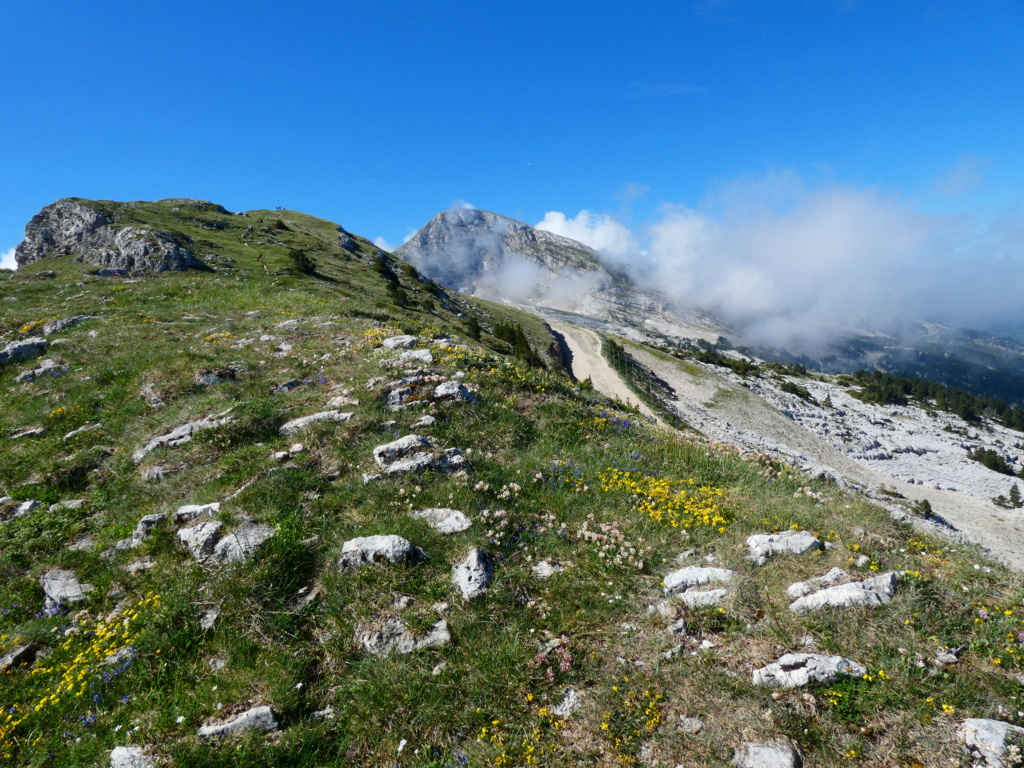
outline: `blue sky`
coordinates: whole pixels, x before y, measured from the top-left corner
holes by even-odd
[[[938,216],[961,222],[961,234],[1020,218],[1024,209],[1024,8],[1019,2],[816,1],[524,2],[183,2],[167,3],[7,0],[0,26],[0,147],[0,254],[17,244],[28,219],[46,204],[65,196],[126,200],[185,196],[213,200],[233,210],[281,205],[337,221],[350,230],[395,246],[437,212],[463,201],[536,224],[555,211],[571,221],[621,223],[644,254],[667,212],[685,210],[727,221],[738,194],[748,208],[783,211],[819,189],[867,196],[908,216]],[[1019,240],[1002,238],[999,252],[1018,259]]]

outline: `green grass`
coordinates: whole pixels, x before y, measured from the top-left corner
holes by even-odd
[[[129,281],[91,277],[68,256],[33,265],[0,283],[0,329],[10,341],[22,327],[44,317],[95,314],[99,317],[57,335],[49,356],[72,367],[62,376],[16,385],[12,378],[30,363],[0,369],[0,495],[53,502],[81,497],[87,504],[0,523],[0,654],[26,639],[37,643],[50,658],[0,676],[0,704],[32,707],[56,686],[62,669],[92,641],[88,631],[118,607],[160,595],[130,626],[135,661],[107,681],[108,666],[85,674],[86,693],[47,703],[3,739],[3,762],[21,766],[103,765],[112,746],[137,743],[175,765],[330,766],[435,766],[542,765],[683,764],[725,766],[742,741],[788,736],[815,766],[937,764],[958,758],[953,726],[964,716],[1017,720],[1024,583],[974,550],[922,537],[859,497],[806,479],[765,459],[744,459],[695,435],[649,429],[555,371],[529,370],[502,352],[488,332],[496,322],[518,322],[541,353],[550,341],[541,321],[508,308],[449,295],[451,310],[478,313],[484,340],[456,354],[434,347],[438,376],[463,372],[477,399],[471,404],[420,405],[392,414],[368,379],[391,375],[373,339],[397,331],[463,338],[465,321],[437,302],[435,312],[388,304],[386,282],[369,267],[376,250],[361,238],[346,258],[332,223],[286,210],[235,217],[168,201],[130,209],[143,222],[209,241],[220,272],[183,272]],[[100,556],[131,532],[140,516],[217,500],[229,528],[248,515],[277,532],[248,562],[207,570],[194,563],[167,523],[137,549]],[[785,587],[864,554],[872,561],[864,573],[910,570],[894,603],[875,609],[793,616]],[[629,492],[604,489],[600,476],[611,469],[721,488],[731,524],[682,530],[641,513]],[[661,580],[685,549],[695,564],[709,556],[742,576],[722,610],[680,611],[691,629],[682,640],[665,632],[670,621],[646,609],[661,598]],[[362,484],[373,446],[401,436],[428,409],[439,421],[424,431],[440,446],[464,449],[470,462],[465,476],[432,474]],[[750,671],[809,641],[820,651],[850,656],[869,668],[871,677],[777,694],[750,685]],[[379,660],[354,642],[359,625],[395,615],[422,630],[444,615],[454,638],[448,646]],[[423,563],[340,572],[336,563],[346,539],[380,533],[403,535],[429,555]],[[754,566],[742,560],[748,534],[796,526],[837,545],[824,554]],[[285,728],[279,736],[202,742],[195,730],[209,719],[259,704],[271,704]],[[145,441],[191,419],[231,409],[234,421],[176,448],[158,448],[141,463],[174,468],[160,481],[145,481],[130,456]],[[451,566],[475,545],[489,549],[499,561],[495,583],[485,597],[466,605],[450,585]],[[88,600],[54,616],[41,615],[40,575],[55,567],[70,568],[94,587]],[[360,401],[350,422],[319,425],[289,439],[276,433],[283,420],[320,410],[338,386]],[[464,533],[444,537],[408,513],[430,505],[460,508],[474,521]],[[286,221],[287,231],[267,228],[263,262],[239,238],[259,216]],[[563,723],[549,713],[569,685],[583,693],[583,709]],[[287,248],[305,248],[317,263],[317,276],[291,271]],[[961,663],[930,674],[930,661],[942,647],[964,647]],[[540,582],[531,567],[545,557],[568,563],[566,571]],[[436,292],[398,268],[402,288],[415,299]],[[235,367],[237,379],[201,386],[196,374]],[[696,736],[679,729],[680,716],[700,716],[706,727]],[[67,545],[85,534],[97,538],[94,551],[67,551]],[[284,465],[270,458],[296,441],[305,449]],[[13,429],[46,425],[45,436],[11,440]],[[139,557],[154,560],[154,567],[131,577],[123,567]],[[302,588],[319,588],[321,597],[302,609],[294,601]],[[212,630],[202,631],[199,619],[214,606],[220,611]],[[550,640],[564,637],[564,655],[541,651]],[[277,394],[272,386],[296,377],[305,384]],[[681,640],[687,647],[668,661],[659,656]],[[89,423],[99,427],[64,441],[64,434]],[[227,223],[208,231],[191,220]],[[810,485],[822,500],[797,493]]]

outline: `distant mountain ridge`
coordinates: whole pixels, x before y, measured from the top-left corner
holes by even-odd
[[[605,329],[634,338],[692,336],[716,339],[722,326],[703,313],[683,311],[664,295],[639,288],[629,277],[603,264],[597,252],[585,244],[488,211],[473,209],[459,209],[439,213],[394,253],[418,268],[423,274],[455,290],[483,298],[528,306],[542,316],[561,318],[566,312],[578,321],[593,321]]]

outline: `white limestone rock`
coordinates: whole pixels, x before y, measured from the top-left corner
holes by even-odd
[[[344,542],[339,564],[340,569],[359,568],[367,564],[385,563],[416,562],[424,558],[424,553],[401,536],[393,535],[377,535],[357,538]]]
[[[461,511],[447,508],[429,508],[416,511],[412,513],[413,517],[424,520],[434,529],[441,533],[448,534],[457,533],[467,530],[472,524],[471,520]]]
[[[789,744],[785,742],[770,742],[766,743],[747,743],[734,752],[734,764],[739,768],[800,768],[803,764],[798,752]]]
[[[433,363],[433,357],[430,349],[414,349],[400,353],[398,360],[407,363],[420,363],[429,365]]]
[[[748,555],[747,560],[763,565],[769,557],[780,554],[793,555],[801,555],[815,551],[824,550],[824,544],[808,531],[798,531],[791,530],[778,533],[753,535],[747,538]]]
[[[805,581],[794,583],[787,588],[787,595],[792,599],[796,599],[804,596],[822,588],[838,585],[850,579],[850,575],[841,569],[834,568],[823,575]]]
[[[155,763],[153,759],[145,754],[141,747],[118,746],[111,751],[109,756],[110,762],[110,768],[155,768]]]
[[[407,349],[416,346],[418,340],[415,336],[407,335],[394,336],[384,340],[381,345],[385,349],[391,350],[398,349]]]
[[[860,606],[874,607],[890,602],[895,595],[898,583],[898,572],[890,572],[862,581],[843,584],[808,594],[791,603],[790,610],[799,614],[828,607],[845,608]]]
[[[531,570],[536,577],[541,580],[545,580],[558,573],[564,572],[572,564],[554,559],[547,559],[536,562],[533,566]]]
[[[66,330],[79,324],[85,321],[98,318],[98,316],[88,315],[79,315],[74,317],[58,319],[48,321],[42,326],[41,331],[44,336],[48,336]]]
[[[32,337],[26,339],[13,341],[7,344],[0,352],[0,365],[12,364],[39,357],[43,354],[48,343],[46,339],[39,337]]]
[[[92,585],[80,583],[74,571],[68,570],[52,570],[42,575],[40,583],[45,595],[44,609],[52,611],[62,606],[87,599],[86,591],[92,591]]]
[[[412,454],[429,450],[432,444],[429,438],[414,434],[410,434],[389,443],[376,446],[372,452],[374,458],[379,467],[386,468],[397,461]]]
[[[753,684],[784,688],[802,687],[813,681],[828,683],[840,675],[859,676],[868,672],[863,665],[840,656],[829,656],[821,654],[787,653],[774,662],[754,671],[752,677]]]
[[[329,410],[297,418],[289,421],[283,424],[279,429],[280,434],[286,436],[293,435],[311,424],[328,421],[335,422],[348,422],[352,417],[354,413],[335,410]]]
[[[260,706],[241,713],[227,721],[220,723],[203,726],[198,729],[198,735],[202,738],[216,738],[238,734],[248,731],[256,730],[266,732],[273,732],[278,730],[279,726],[273,712],[269,706]]]
[[[221,413],[184,424],[163,435],[154,437],[132,454],[133,463],[139,464],[151,452],[160,447],[174,447],[190,441],[195,433],[204,430],[215,428],[228,423],[232,420],[229,409]]]
[[[493,581],[495,566],[493,557],[485,550],[478,548],[473,548],[462,561],[453,567],[452,576],[452,582],[461,592],[464,600],[468,602],[486,593]]]
[[[185,545],[196,560],[203,561],[212,555],[216,545],[221,536],[223,525],[220,521],[205,521],[178,531],[178,538]]]
[[[425,415],[411,425],[412,430],[433,425],[437,423],[437,419],[433,416],[429,415]]]
[[[469,402],[474,398],[465,385],[458,381],[448,381],[440,384],[435,388],[433,393],[434,399],[443,400],[450,402]]]
[[[664,591],[666,595],[680,594],[696,587],[714,583],[716,584],[729,583],[737,576],[736,572],[728,569],[709,567],[690,566],[670,573],[663,580]]]
[[[261,545],[275,534],[276,530],[271,526],[261,524],[251,521],[244,523],[230,534],[220,539],[216,544],[211,554],[211,560],[218,563],[229,563],[242,561],[250,557]]]
[[[565,690],[562,701],[551,708],[551,713],[560,718],[566,718],[572,715],[580,708],[582,701],[580,693],[575,689],[570,687]]]
[[[1007,761],[1008,739],[1014,744],[1020,744],[1024,739],[1024,729],[1002,721],[972,718],[964,720],[956,734],[970,757],[984,761],[980,764],[988,768],[1007,768],[1012,764]]]
[[[440,619],[423,635],[417,636],[409,630],[401,619],[393,618],[380,623],[360,626],[356,632],[356,640],[368,653],[378,656],[384,656],[394,652],[400,654],[407,654],[426,648],[440,647],[451,642],[451,636],[446,619]]]
[[[172,521],[177,525],[181,525],[192,521],[201,517],[210,517],[219,512],[220,502],[212,502],[212,503],[197,505],[184,505],[179,507],[172,515]]]
[[[699,608],[719,605],[730,593],[727,589],[712,589],[710,590],[691,590],[677,595],[673,598],[690,608]]]

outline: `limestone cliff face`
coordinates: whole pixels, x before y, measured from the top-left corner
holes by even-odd
[[[594,320],[626,335],[692,332],[691,324],[705,322],[703,316],[681,310],[657,292],[642,290],[627,277],[603,266],[596,251],[581,243],[487,211],[463,209],[440,213],[395,252],[425,275],[453,289],[480,297],[534,307],[540,315],[563,312]]]
[[[71,255],[78,262],[103,268],[118,269],[134,273],[153,273],[202,266],[203,262],[186,247],[185,238],[165,231],[133,226],[119,226],[116,214],[106,212],[76,199],[69,198],[60,200],[46,207],[28,223],[24,241],[17,246],[15,256],[20,267],[43,259]]]

